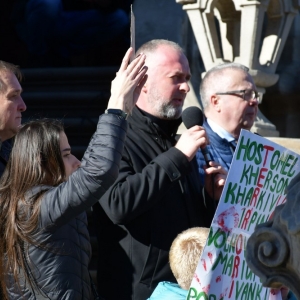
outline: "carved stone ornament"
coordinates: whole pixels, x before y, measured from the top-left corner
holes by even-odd
[[[267,287],[278,288],[283,285],[289,287],[298,299],[300,299],[300,258],[299,254],[300,248],[300,173],[291,181],[287,191],[287,202],[277,207],[271,219],[267,222],[258,225],[248,241],[245,255],[248,265],[255,274],[260,277],[263,285]]]

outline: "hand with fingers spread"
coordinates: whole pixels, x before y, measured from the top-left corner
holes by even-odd
[[[187,130],[182,134],[175,147],[185,154],[185,155],[189,161],[191,161],[195,155],[198,149],[202,147],[205,147],[207,143],[207,139],[205,131],[201,126],[196,125]]]
[[[203,167],[205,171],[206,176],[205,177],[205,189],[208,194],[215,200],[219,200],[221,196],[224,187],[228,172],[219,164],[213,161],[212,161],[210,162],[209,163],[209,167],[205,166]]]
[[[119,70],[116,75],[115,79],[112,81],[111,90],[111,96],[108,104],[108,108],[120,109],[127,113],[131,113],[132,110],[136,102],[141,89],[145,82],[147,78],[146,73],[147,69],[144,65],[145,61],[145,56],[146,55],[142,54],[137,57],[129,64],[130,58],[133,53],[133,49],[129,48],[124,57],[121,65]]]

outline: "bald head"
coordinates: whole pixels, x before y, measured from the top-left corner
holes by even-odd
[[[235,63],[227,63],[218,65],[209,70],[205,75],[201,83],[200,88],[200,94],[204,111],[206,112],[209,110],[210,102],[210,96],[215,93],[224,90],[224,87],[228,86],[230,80],[232,80],[227,76],[233,71],[239,72],[242,74],[246,74],[250,76],[249,72],[248,74],[249,69],[245,66],[241,64]]]
[[[137,55],[143,52],[146,56],[145,64],[148,68],[147,74],[148,78],[137,101],[137,106],[143,110],[161,119],[178,119],[181,115],[184,102],[186,95],[189,90],[188,81],[190,78],[190,71],[188,62],[180,46],[173,42],[164,40],[153,40],[145,44],[137,51]]]
[[[142,45],[136,52],[136,56],[137,56],[141,53],[143,53],[147,55],[148,56],[151,54],[155,53],[159,46],[166,46],[175,50],[181,53],[183,53],[183,49],[176,43],[172,41],[161,39],[155,39],[150,41],[149,41]]]

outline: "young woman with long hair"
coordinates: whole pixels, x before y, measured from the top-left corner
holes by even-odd
[[[0,182],[0,253],[3,258],[1,262],[2,289],[7,299],[94,299],[88,268],[91,251],[85,211],[94,204],[117,178],[127,127],[127,123],[124,112],[130,113],[136,101],[138,93],[146,80],[144,63],[145,55],[138,56],[130,65],[129,60],[133,50],[129,49],[112,84],[111,96],[106,113],[100,116],[96,131],[92,138],[81,163],[72,153],[62,125],[58,121],[45,119],[30,122],[22,126],[15,138],[14,145],[8,164]]]

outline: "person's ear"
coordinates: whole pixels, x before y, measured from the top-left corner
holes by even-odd
[[[216,111],[219,112],[221,111],[221,107],[220,98],[218,95],[213,94],[210,98],[211,107]]]
[[[143,93],[147,93],[148,91],[148,87],[147,82],[145,82],[141,90]]]

